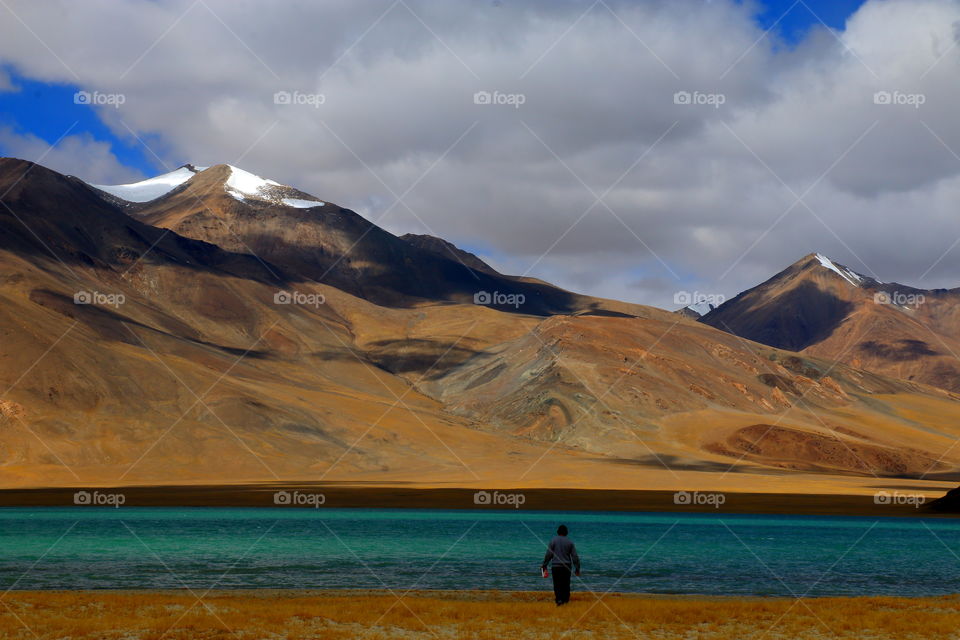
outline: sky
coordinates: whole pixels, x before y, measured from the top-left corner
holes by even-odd
[[[430,233],[473,251],[503,272],[538,277],[575,291],[674,309],[693,294],[719,301],[757,284],[808,253],[819,252],[876,279],[927,287],[957,287],[960,262],[960,125],[955,118],[960,102],[960,0],[528,0],[411,0],[250,2],[243,0],[3,0],[0,13],[0,154],[25,158],[100,185],[129,182],[191,164],[233,164],[355,210],[394,233]]]

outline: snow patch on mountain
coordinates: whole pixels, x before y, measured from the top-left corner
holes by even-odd
[[[316,201],[294,198],[282,198],[281,203],[287,206],[297,208],[309,208],[326,205],[325,203],[320,201]]]
[[[303,198],[289,197],[284,197],[284,192],[288,193],[292,192],[301,193],[296,190],[270,179],[266,179],[228,164],[231,173],[225,184],[225,189],[227,193],[239,201],[244,202],[251,198],[262,200],[294,208],[308,208],[324,206],[324,202],[317,200],[308,200]]]
[[[864,284],[864,277],[850,270],[840,266],[822,254],[818,253],[814,255],[822,266],[836,273],[853,285],[858,287]]]
[[[266,191],[273,187],[282,187],[283,185],[272,180],[262,178],[254,174],[230,165],[228,165],[231,172],[229,177],[226,182],[227,191],[237,197],[233,192],[237,192],[245,196],[263,197]]]
[[[191,178],[197,173],[207,168],[205,167],[193,167],[186,165],[174,171],[142,181],[135,183],[116,185],[90,185],[96,188],[128,202],[142,203],[151,201],[165,195]]]
[[[690,305],[684,308],[695,313],[699,316],[703,316],[711,311],[716,308],[715,305],[705,301],[701,301]]]

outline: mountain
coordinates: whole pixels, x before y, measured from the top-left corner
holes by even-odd
[[[428,358],[438,366],[466,357],[484,343],[485,315],[505,315],[480,305],[461,305],[457,322],[442,321],[422,337],[428,319],[421,311],[379,307],[332,287],[287,278],[276,265],[149,225],[128,215],[123,207],[78,180],[23,161],[0,158],[0,389],[0,485],[229,482],[283,478],[390,478],[399,473],[428,482],[435,478],[490,475],[501,451],[517,451],[518,464],[535,459],[539,448],[479,431],[377,363]],[[436,439],[439,432],[470,462],[470,470]],[[478,327],[473,337],[462,334],[472,323]],[[296,291],[298,299],[277,298]]]
[[[277,275],[305,282],[328,284],[386,307],[410,307],[427,302],[473,302],[475,298],[501,310],[544,315],[581,312],[608,307],[602,301],[565,291],[548,284],[499,274],[476,257],[440,239],[424,236],[397,237],[352,211],[293,188],[228,165],[201,168],[186,165],[173,172],[137,184],[94,187],[130,215],[151,225],[173,231],[182,236],[211,243],[234,253],[252,255],[277,268]]]
[[[186,240],[129,217],[121,210],[100,198],[82,181],[21,160],[2,158],[0,162],[0,192],[3,196],[5,222],[0,239],[0,248],[28,256],[41,256],[54,259],[72,275],[71,268],[90,268],[104,272],[109,269],[126,268],[134,271],[147,263],[177,264],[186,269],[206,270],[268,282],[278,282],[274,275],[254,258],[225,251],[213,244]],[[147,262],[139,263],[141,256]]]
[[[820,254],[810,254],[759,285],[742,293],[701,317],[701,322],[744,338],[779,348],[836,360],[883,375],[917,381],[954,391],[960,391],[960,365],[956,354],[960,353],[960,289],[942,290],[923,290],[895,283],[885,283],[858,273]]]
[[[311,481],[442,486],[628,488],[748,491],[767,485],[783,491],[871,491],[877,476],[896,476],[917,487],[930,486],[929,478],[957,477],[960,453],[951,448],[960,433],[960,396],[939,388],[876,374],[823,358],[765,346],[660,309],[570,294],[545,283],[503,275],[439,238],[394,236],[345,209],[278,183],[249,177],[226,165],[184,168],[124,189],[110,184],[94,187],[25,161],[0,160],[0,486],[66,486]],[[457,273],[515,290],[541,292],[539,306],[504,309],[462,298]],[[359,239],[364,259],[341,271],[329,255]],[[390,265],[425,279],[417,296],[380,270]],[[338,279],[313,278],[316,269],[332,267]],[[219,214],[231,222],[243,242],[223,230]]]

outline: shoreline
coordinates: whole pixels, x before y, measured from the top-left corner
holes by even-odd
[[[959,515],[930,510],[929,503],[953,485],[910,492],[904,487],[902,492],[894,485],[876,489],[887,494],[880,498],[873,494],[778,493],[647,490],[520,488],[501,488],[482,490],[471,488],[429,488],[401,486],[360,486],[335,483],[257,483],[230,485],[185,485],[61,487],[0,489],[0,507],[115,506],[105,496],[122,496],[121,507],[220,507],[425,509],[647,512],[734,514],[949,518]]]
[[[330,598],[391,597],[432,598],[448,600],[481,601],[552,600],[551,580],[544,579],[544,590],[452,589],[429,589],[419,588],[412,590],[380,588],[331,588],[315,589],[248,587],[234,589],[220,588],[206,592],[208,596],[266,598]],[[587,597],[594,599],[599,596],[632,599],[718,601],[792,601],[796,598],[785,596],[690,594],[675,594],[617,591],[592,593],[584,589],[578,590],[575,584],[571,592],[581,600]],[[146,588],[94,589],[13,589],[7,593],[24,595],[81,594],[89,596],[107,595],[152,596],[183,596],[199,590],[184,587],[161,589]],[[891,596],[864,595],[860,596],[822,596],[805,598],[810,600],[884,598]],[[898,599],[915,600],[956,597],[960,600],[960,594],[921,596],[897,596]]]
[[[205,597],[275,598],[280,599],[313,598],[324,599],[380,597],[492,602],[541,601],[552,602],[551,579],[544,579],[542,590],[470,589],[438,589],[418,588],[413,590],[381,588],[272,588],[268,587],[216,588],[203,592]],[[956,593],[912,596],[870,595],[836,595],[795,597],[782,595],[730,595],[687,593],[664,593],[613,591],[591,591],[577,587],[575,582],[571,591],[574,600],[591,602],[601,598],[607,598],[666,601],[727,602],[794,602],[799,599],[810,601],[836,600],[840,601],[873,600],[923,601],[947,599],[955,599],[960,607],[960,590]],[[147,596],[172,597],[189,596],[200,591],[196,588],[182,587],[178,588],[58,589],[12,589],[6,593],[27,596],[61,595],[108,596]]]

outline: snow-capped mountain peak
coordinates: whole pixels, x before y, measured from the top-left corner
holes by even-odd
[[[835,262],[826,256],[820,253],[816,253],[814,257],[818,260],[821,266],[839,275],[852,285],[858,287],[864,285],[867,281],[872,279],[857,273]]]
[[[324,206],[325,202],[297,197],[289,197],[293,195],[306,195],[286,185],[281,184],[273,180],[267,179],[228,164],[230,174],[224,185],[227,193],[239,201],[244,202],[251,198],[259,200],[264,200],[294,208],[308,208]]]
[[[223,187],[227,194],[241,202],[255,201],[295,208],[323,207],[326,203],[294,188],[270,179],[266,179],[232,165],[216,165],[215,169],[224,169],[228,172]],[[101,185],[95,184],[91,186],[126,203],[143,204],[166,196],[195,176],[211,168],[186,164],[173,171],[135,183],[115,185]]]

